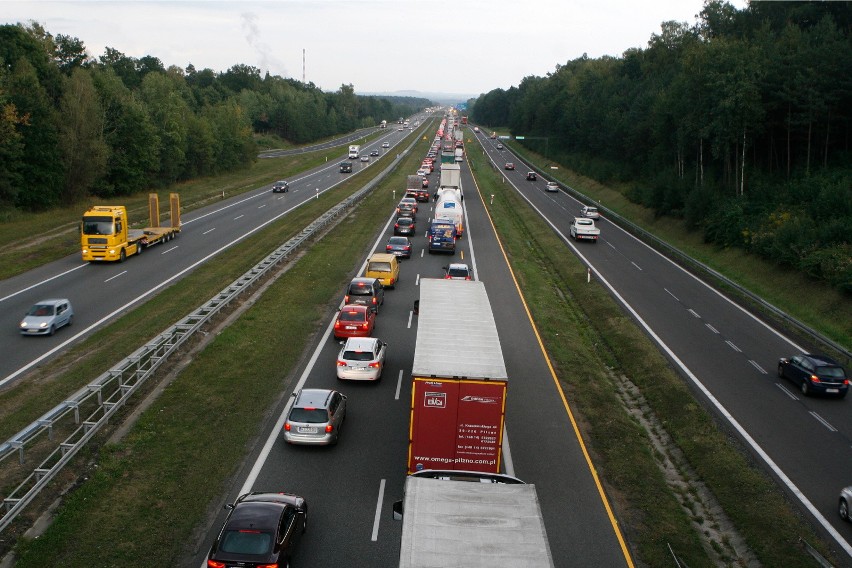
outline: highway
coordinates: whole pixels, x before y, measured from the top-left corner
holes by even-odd
[[[280,435],[288,404],[273,413],[279,417],[268,433],[267,444],[244,464],[245,474],[229,494],[229,502],[245,491],[286,491],[305,496],[309,505],[309,529],[292,560],[295,566],[394,565],[398,560],[401,524],[391,518],[392,501],[401,499],[406,470],[411,374],[418,317],[412,311],[420,279],[441,277],[448,262],[467,262],[474,270],[475,278],[484,281],[494,312],[509,378],[506,424],[507,471],[536,486],[554,559],[557,567],[628,566],[621,543],[583,453],[513,281],[467,167],[462,166],[467,229],[455,256],[426,254],[423,229],[431,215],[431,204],[421,203],[412,259],[402,260],[399,286],[387,291],[373,335],[389,343],[389,353],[382,379],[378,384],[337,381],[334,367],[340,346],[330,335],[333,318],[316,344],[295,388],[337,388],[348,397],[346,421],[337,447],[288,446]],[[199,547],[196,563],[200,566],[224,519],[224,512],[210,525],[207,539]],[[388,221],[372,248],[380,252],[392,232],[393,210],[388,210]],[[437,167],[430,180],[437,184]]]
[[[808,351],[714,289],[604,218],[597,223],[602,235],[597,243],[574,241],[568,237],[570,219],[578,215],[582,204],[564,192],[550,193],[543,191],[547,179],[525,180],[529,167],[507,149],[497,150],[498,142],[479,132],[477,140],[514,189],[562,236],[566,246],[591,269],[593,277],[603,283],[646,331],[694,389],[697,396],[723,420],[786,489],[791,498],[809,513],[852,561],[852,525],[841,520],[836,511],[840,489],[852,483],[852,415],[849,397],[844,400],[803,396],[793,383],[777,379],[778,358]],[[515,162],[515,171],[504,169],[505,162]]]
[[[271,223],[276,222],[306,201],[331,189],[356,174],[365,181],[380,170],[374,167],[374,158],[368,164],[355,160],[353,174],[340,174],[338,164],[345,159],[346,146],[334,150],[327,163],[290,180],[290,191],[274,195],[268,186],[233,197],[183,216],[181,235],[170,242],[156,245],[122,263],[92,264],[83,262],[78,253],[0,282],[0,387],[9,383],[150,297],[184,276],[202,263],[230,249],[229,254],[239,253],[239,242]],[[17,332],[18,323],[31,305],[40,300],[57,297],[70,299],[75,311],[74,326],[61,328],[54,336],[26,337]],[[389,128],[382,135],[362,147],[362,154],[376,148],[382,153],[396,153],[410,132]],[[388,149],[380,148],[385,140],[391,145]],[[131,215],[131,222],[145,220]],[[167,215],[160,222],[168,224]]]

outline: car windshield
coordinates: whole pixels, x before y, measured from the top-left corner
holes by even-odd
[[[457,277],[466,277],[468,274],[468,269],[465,267],[451,267],[448,272],[450,276]]]
[[[845,378],[845,373],[841,367],[829,366],[823,367],[817,367],[817,374],[824,377],[839,378]]]
[[[27,314],[28,316],[44,317],[54,315],[54,306],[48,305],[40,305],[38,304],[31,307]]]
[[[345,322],[363,322],[365,319],[364,312],[356,310],[346,310],[340,312],[339,320]]]
[[[391,245],[403,245],[403,246],[407,244],[407,241],[405,237],[392,237],[389,241],[390,246]]]
[[[82,229],[84,235],[109,235],[113,234],[113,219],[108,216],[89,216],[83,218]]]
[[[321,424],[328,422],[328,414],[325,409],[313,408],[308,408],[294,407],[291,411],[289,419],[292,422]]]
[[[269,553],[272,547],[273,537],[271,533],[262,531],[252,530],[228,530],[224,534],[220,543],[219,550],[226,553],[235,554],[258,555],[265,555]]]
[[[389,262],[371,262],[368,266],[368,272],[391,272],[391,267]]]
[[[373,358],[373,353],[369,351],[353,351],[349,350],[344,352],[343,359],[353,361],[371,361]]]
[[[397,223],[401,225],[410,225],[413,223],[413,219],[409,218],[402,218],[398,219]]]

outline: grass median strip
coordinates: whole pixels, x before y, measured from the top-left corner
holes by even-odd
[[[414,167],[422,152],[418,149],[342,223],[318,242],[238,320],[220,333],[158,398],[121,443],[102,447],[88,480],[66,498],[49,530],[40,539],[20,542],[17,566],[110,566],[143,562],[154,567],[184,563],[194,544],[193,531],[204,519],[211,500],[225,491],[228,478],[234,474],[261,428],[264,417],[293,379],[289,374],[300,358],[310,337],[326,322],[335,299],[394,205],[392,190],[403,186],[406,173]],[[169,300],[177,286],[198,294],[200,276],[194,273],[133,313],[156,310],[160,318],[178,305]],[[342,197],[336,190],[333,199],[322,195],[316,204],[288,215],[283,226],[300,228]],[[298,229],[279,230],[279,234],[259,235],[249,249],[259,258]],[[254,262],[246,262],[221,274],[203,301]],[[220,274],[220,262],[202,266],[197,273]]]
[[[752,464],[736,440],[714,421],[660,352],[599,284],[587,284],[585,266],[568,251],[565,244],[553,233],[476,150],[468,153],[483,194],[497,196],[489,208],[513,268],[523,287],[534,318],[572,406],[579,414],[584,435],[591,445],[597,467],[618,510],[620,523],[643,564],[666,567],[675,564],[668,546],[690,567],[737,563],[732,547],[702,538],[702,533],[718,530],[711,519],[702,519],[680,504],[696,497],[679,498],[680,491],[668,484],[659,464],[662,456],[641,424],[626,411],[618,395],[625,387],[619,375],[637,387],[658,424],[666,430],[683,456],[695,487],[707,486],[759,562],[766,566],[812,566],[813,560],[802,551],[799,536],[827,552],[827,548],[791,507],[776,484]]]

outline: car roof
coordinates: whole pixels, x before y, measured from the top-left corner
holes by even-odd
[[[371,351],[379,340],[377,338],[367,337],[349,337],[344,345],[344,349],[348,350],[365,351]]]
[[[394,255],[386,253],[373,253],[369,259],[369,260],[382,261],[389,261],[396,258]]]
[[[376,278],[360,277],[356,277],[352,279],[350,283],[367,283],[371,284],[375,282],[377,280]]]
[[[297,396],[293,406],[304,407],[309,407],[326,408],[326,405],[333,391],[328,389],[302,389]]]
[[[813,354],[807,353],[802,355],[809,359],[817,366],[836,366],[840,368],[841,364],[832,358],[826,355],[822,354]]]
[[[395,244],[400,243],[410,243],[410,241],[408,237],[404,236],[391,236],[389,239],[389,243]]]
[[[467,264],[463,263],[452,263],[447,267],[450,269],[465,269],[469,270],[469,266]]]
[[[59,299],[55,298],[53,299],[47,299],[36,302],[32,305],[51,305],[55,306],[61,303],[66,303],[70,301],[67,299]]]
[[[287,184],[287,181],[285,180],[279,180],[276,182],[274,183],[281,184]]]
[[[257,530],[268,530],[275,532],[278,526],[282,511],[288,504],[279,502],[261,501],[256,501],[255,500],[238,502],[228,518],[227,529],[245,529],[249,528]]]
[[[367,310],[367,307],[361,304],[346,304],[341,308],[340,312],[347,311],[354,311],[363,312]]]
[[[403,221],[414,223],[415,221],[416,220],[412,217],[399,217],[396,222]]]

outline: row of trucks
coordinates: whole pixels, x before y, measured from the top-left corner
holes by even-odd
[[[421,278],[415,353],[412,371],[408,463],[403,499],[393,504],[394,519],[403,520],[399,568],[523,566],[529,568],[554,568],[535,486],[501,473],[503,436],[508,378],[493,314],[484,284],[478,281]]]
[[[178,236],[181,230],[179,194],[171,192],[169,201],[170,221],[169,226],[160,226],[159,196],[155,193],[150,193],[148,202],[150,226],[140,229],[131,229],[126,206],[120,205],[96,205],[84,212],[81,223],[81,248],[82,260],[88,262],[108,262],[115,261],[122,262],[129,256],[140,254],[147,248],[155,244],[169,241]]]
[[[430,254],[434,252],[446,252],[455,253],[456,240],[463,236],[465,227],[464,216],[464,210],[462,205],[463,195],[461,181],[460,165],[455,163],[450,164],[442,163],[441,165],[439,185],[435,193],[435,202],[433,219],[428,230],[427,237],[429,242],[427,250]]]

